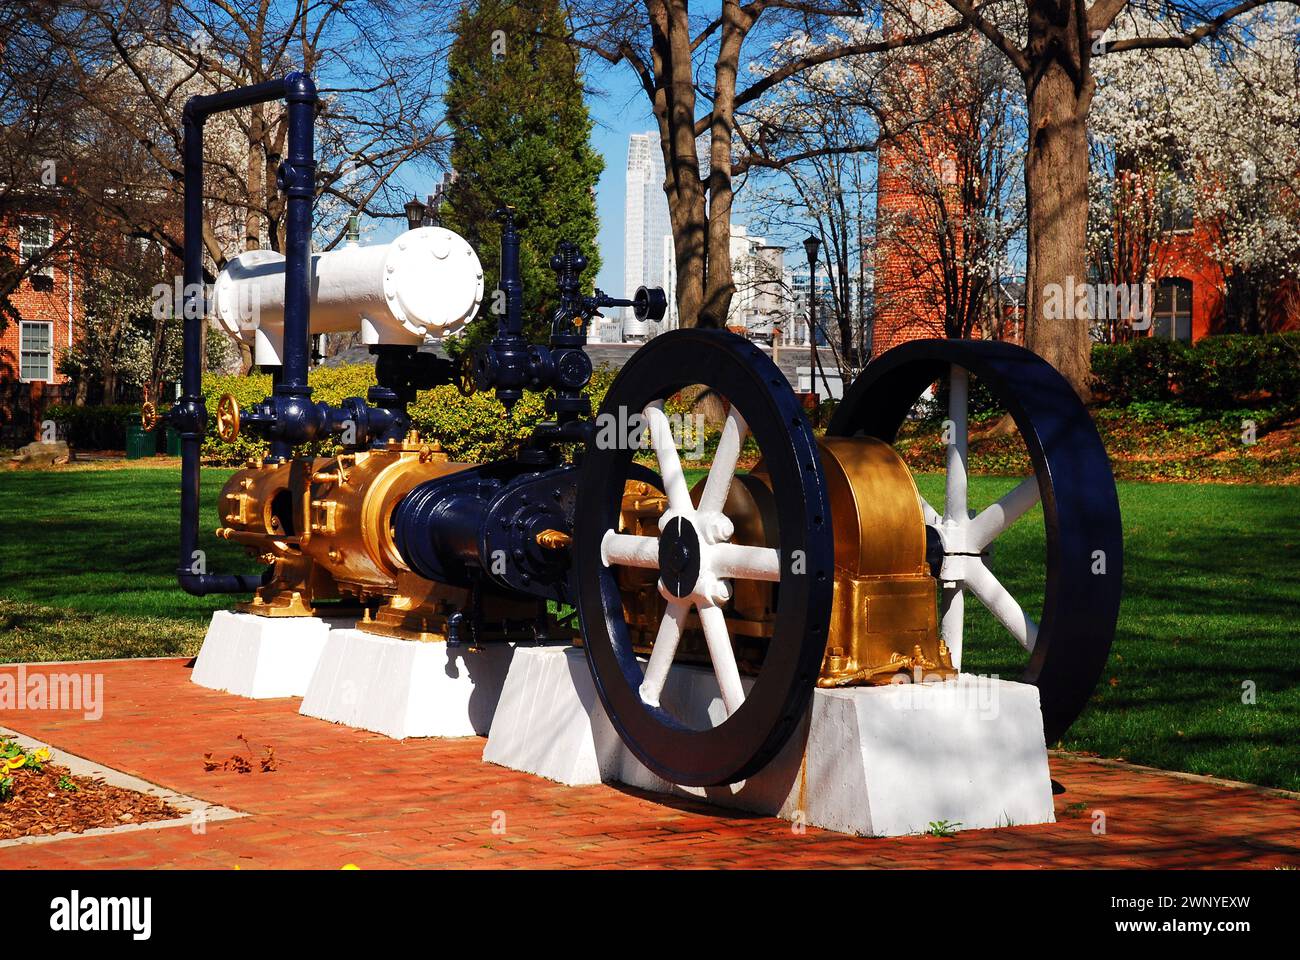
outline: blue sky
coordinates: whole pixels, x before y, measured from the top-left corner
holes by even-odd
[[[605,159],[605,167],[597,187],[597,205],[600,227],[598,243],[603,262],[595,285],[614,296],[630,295],[632,291],[623,291],[624,275],[624,243],[623,224],[626,185],[625,178],[629,134],[656,129],[647,97],[640,89],[630,68],[625,66],[595,67],[587,79],[588,88],[595,92],[587,98],[593,121],[592,141],[595,148]]]

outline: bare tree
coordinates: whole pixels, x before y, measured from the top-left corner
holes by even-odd
[[[19,5],[65,59],[81,112],[81,135],[67,143],[68,161],[75,164],[116,142],[118,187],[87,198],[128,232],[153,238],[174,254],[180,253],[181,110],[187,97],[265,81],[297,69],[312,72],[324,96],[318,133],[318,224],[329,248],[344,238],[346,216],[356,210],[373,217],[399,217],[404,196],[398,193],[393,173],[405,162],[424,164],[439,161],[444,145],[435,79],[442,59],[428,38],[441,36],[436,15],[412,0],[317,0],[71,0],[57,4],[32,0]],[[213,131],[208,174],[208,196],[212,209],[204,245],[218,269],[231,252],[231,236],[244,248],[281,246],[285,208],[274,183],[286,136],[283,112],[273,103],[224,115]]]
[[[730,226],[736,178],[755,168],[784,166],[812,156],[858,151],[869,145],[824,145],[790,154],[775,155],[758,141],[738,144],[737,128],[747,114],[756,115],[765,98],[780,91],[785,83],[816,67],[843,59],[923,44],[963,29],[960,19],[884,37],[877,17],[863,19],[869,9],[855,0],[724,0],[717,15],[693,15],[688,0],[593,0],[575,5],[571,43],[611,63],[631,66],[657,120],[666,169],[665,185],[675,246],[678,308],[684,326],[722,327],[734,292],[730,259]],[[742,81],[741,59],[746,51],[764,50],[764,68],[746,83]],[[701,177],[696,142],[707,133],[709,146],[708,175]]]

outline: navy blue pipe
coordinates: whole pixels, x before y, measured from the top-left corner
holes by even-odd
[[[180,433],[182,454],[181,521],[178,580],[181,587],[193,595],[251,592],[263,583],[265,574],[223,575],[208,573],[197,551],[199,513],[200,445],[209,421],[201,393],[205,314],[203,270],[203,126],[209,115],[284,98],[288,114],[288,159],[279,172],[278,183],[287,195],[286,231],[284,365],[276,393],[284,396],[287,409],[306,407],[311,388],[307,387],[311,210],[314,175],[313,123],[317,94],[313,81],[306,74],[294,72],[281,79],[187,100],[183,113],[184,222],[183,276],[184,294],[182,395],[168,414],[168,423]],[[288,457],[293,445],[288,440],[272,442],[272,456]]]

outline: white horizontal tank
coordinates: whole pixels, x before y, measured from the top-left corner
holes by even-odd
[[[473,248],[458,234],[440,227],[422,227],[405,232],[390,243],[364,246],[352,245],[312,255],[310,334],[360,332],[363,343],[414,345],[453,336],[476,314],[484,292],[483,268]],[[212,319],[234,337],[253,343],[255,362],[262,366],[282,364],[284,316],[284,255],[270,251],[254,249],[232,258],[213,284]]]

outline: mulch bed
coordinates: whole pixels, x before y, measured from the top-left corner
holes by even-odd
[[[183,818],[186,814],[156,797],[108,784],[100,780],[69,774],[67,768],[47,762],[41,770],[23,768],[13,772],[13,795],[0,803],[0,840],[68,832],[80,833],[96,827],[117,827],[138,823]]]

